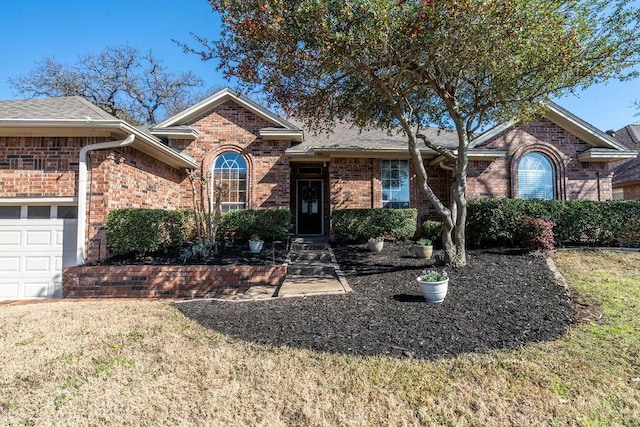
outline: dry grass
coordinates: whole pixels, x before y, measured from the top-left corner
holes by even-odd
[[[557,253],[555,261],[584,301],[601,304],[604,319],[594,319],[572,330],[563,340],[533,345],[518,351],[466,356],[435,362],[320,354],[298,349],[272,348],[229,339],[187,320],[167,303],[143,301],[71,302],[0,307],[0,348],[3,362],[0,368],[0,425],[309,425],[313,426],[334,425],[366,426],[373,425],[640,425],[640,254],[572,252]]]

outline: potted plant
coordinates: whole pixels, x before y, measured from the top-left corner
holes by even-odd
[[[384,243],[384,238],[380,236],[376,237],[373,237],[369,239],[367,244],[370,251],[378,253],[382,251]]]
[[[251,253],[259,253],[263,247],[264,241],[260,239],[260,236],[256,234],[253,234],[250,239],[249,241],[249,245]]]
[[[422,294],[427,301],[431,303],[441,303],[444,299],[447,293],[449,278],[447,272],[444,270],[440,271],[436,270],[423,270],[420,276],[416,277]]]
[[[416,246],[414,246],[414,252],[416,257],[428,259],[432,256],[433,252],[433,248],[432,241],[429,239],[423,238],[416,241]]]

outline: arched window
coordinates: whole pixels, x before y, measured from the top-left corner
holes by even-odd
[[[547,200],[556,198],[555,187],[555,174],[554,169],[549,159],[541,153],[533,152],[522,157],[518,165],[518,196],[522,199],[543,199]]]
[[[221,186],[226,192],[222,199],[222,211],[225,212],[231,210],[246,208],[247,192],[247,164],[243,157],[237,153],[233,152],[224,152],[215,159],[213,167],[213,184],[214,194],[216,186]]]

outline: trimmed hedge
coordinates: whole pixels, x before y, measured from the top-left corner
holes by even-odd
[[[291,211],[287,209],[262,209],[258,210],[249,209],[245,210],[235,210],[226,212],[221,215],[220,226],[222,232],[228,234],[235,235],[242,239],[249,239],[252,235],[256,234],[265,240],[282,240],[286,239],[291,229]]]
[[[158,209],[127,208],[114,210],[108,213],[106,225],[106,232],[107,246],[116,254],[134,253],[139,256],[156,252],[165,252],[172,248],[181,247],[185,241],[185,213],[180,211],[169,211]]]
[[[332,228],[337,240],[345,242],[366,242],[368,239],[381,236],[389,238],[404,239],[412,238],[416,234],[417,220],[417,209],[413,208],[405,209],[390,209],[378,208],[376,209],[348,209],[334,210],[332,218]]]
[[[623,246],[640,246],[640,200],[598,202],[594,201],[577,201],[502,199],[476,199],[468,202],[467,233],[466,239],[470,247],[521,247],[520,234],[524,217],[539,218],[554,222],[556,225],[553,229],[556,245]]]

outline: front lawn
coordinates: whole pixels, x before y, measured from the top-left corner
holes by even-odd
[[[518,349],[460,354],[454,357],[429,361],[379,355],[371,356],[318,352],[304,348],[276,347],[230,338],[190,320],[164,301],[128,301],[63,302],[0,307],[0,346],[3,362],[0,366],[0,425],[386,425],[638,425],[640,414],[640,253],[564,251],[555,254],[556,263],[575,291],[580,323],[555,340],[530,344]]]

